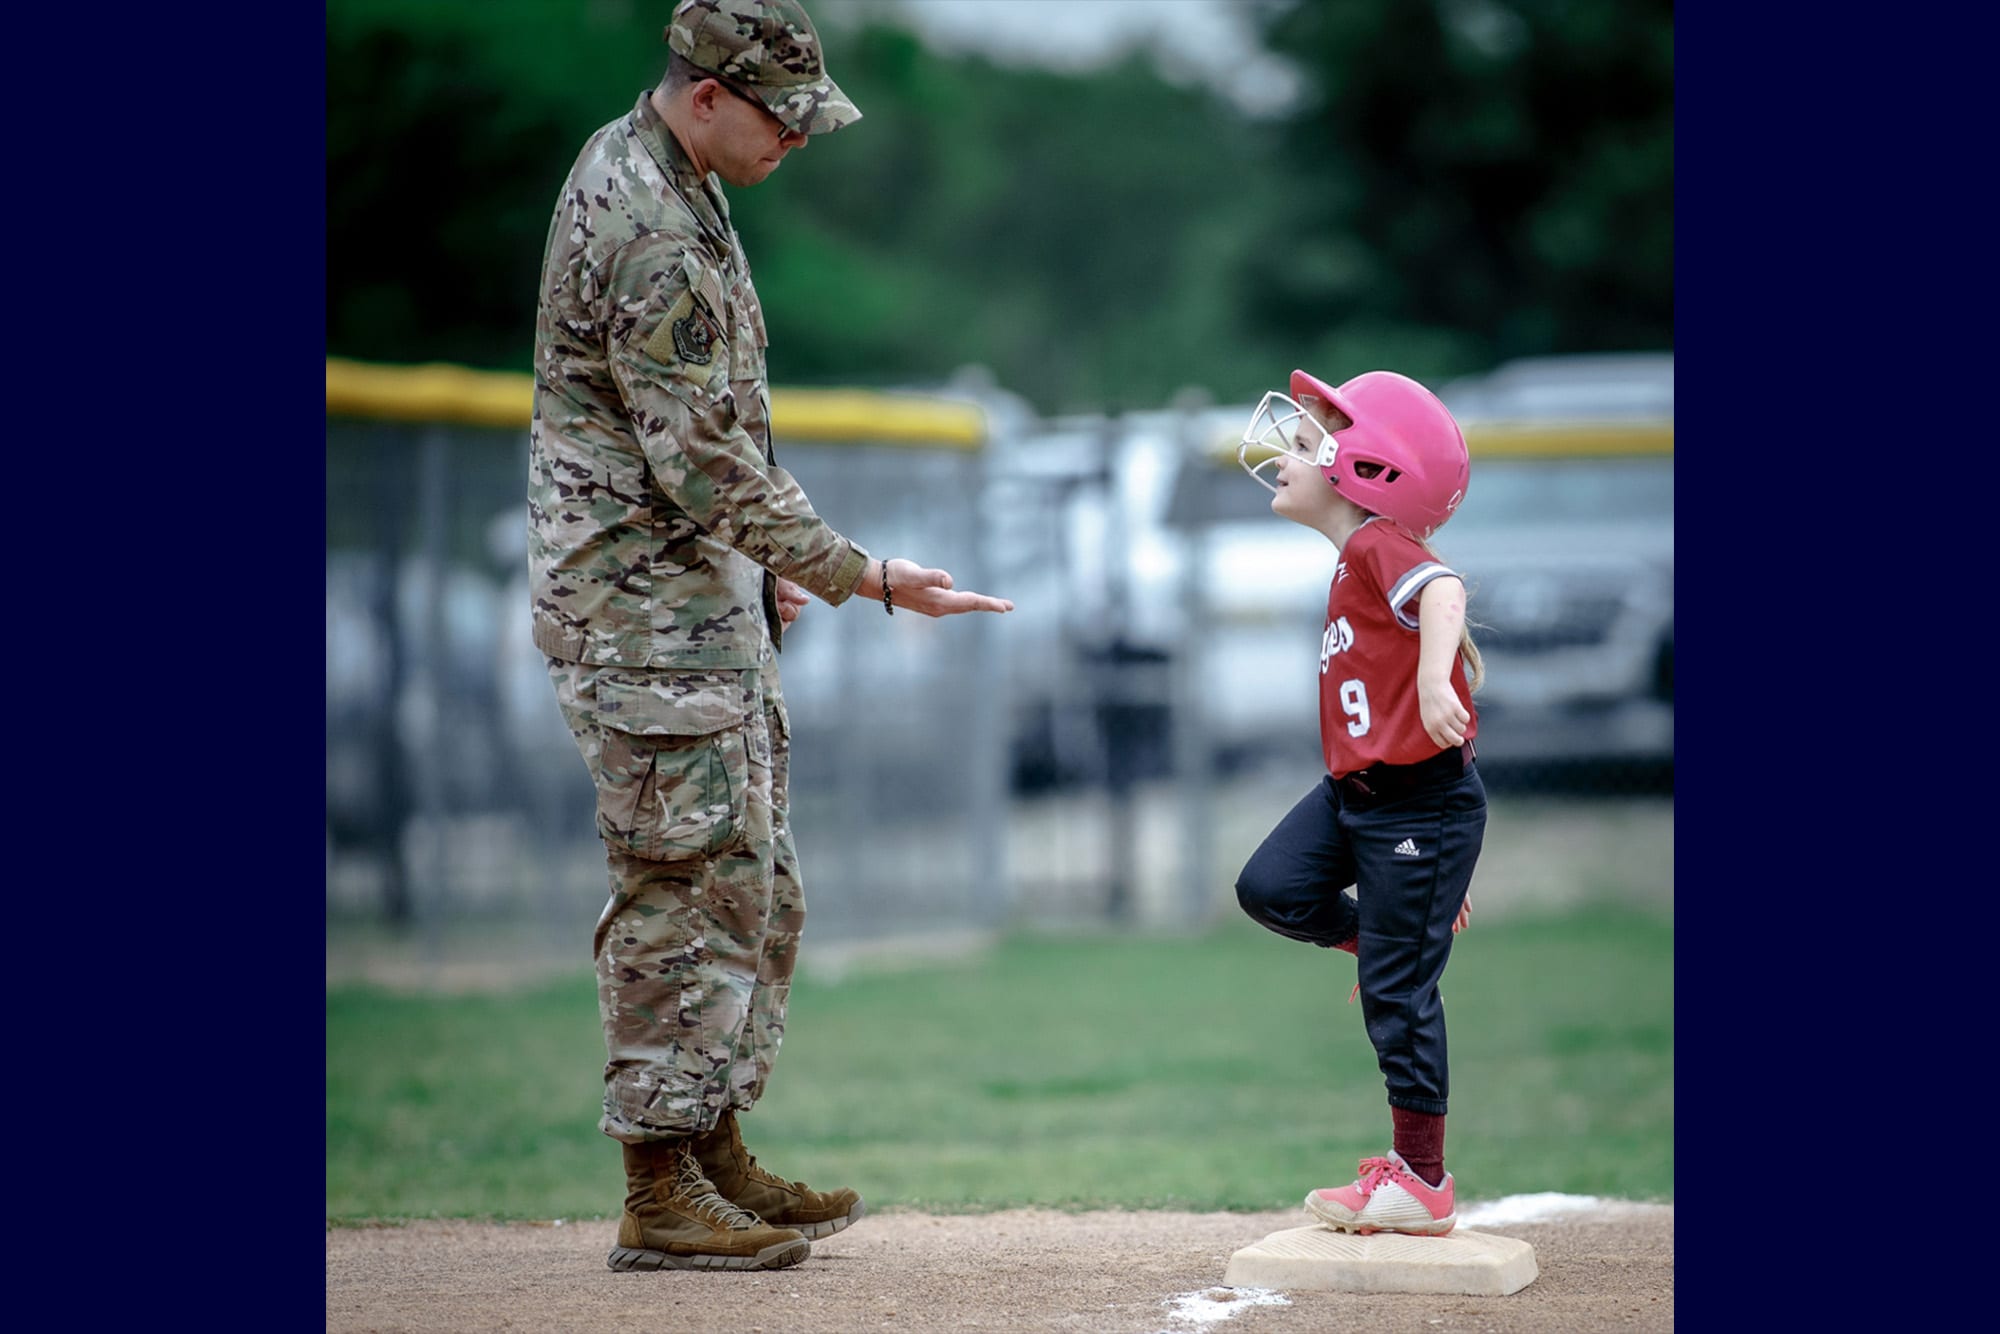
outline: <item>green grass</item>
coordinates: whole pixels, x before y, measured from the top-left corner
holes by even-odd
[[[1018,1205],[1258,1210],[1290,1206],[1312,1186],[1350,1179],[1355,1159],[1388,1146],[1389,1114],[1358,1006],[1343,1003],[1354,976],[1350,957],[1286,941],[1241,921],[1199,938],[1013,938],[982,957],[933,969],[853,976],[836,984],[802,976],[792,995],[788,1040],[766,1099],[743,1122],[753,1152],[780,1174],[855,1186],[874,1206],[963,1211]],[[596,1129],[602,1057],[592,980],[582,971],[573,981],[501,997],[408,996],[348,987],[327,992],[327,1218],[338,1221],[419,1217],[594,1218],[615,1215],[623,1188],[618,1151]],[[1673,926],[1668,919],[1596,907],[1560,917],[1474,924],[1445,974],[1452,1076],[1448,1161],[1468,1201],[1541,1190],[1671,1200],[1673,1173]]]

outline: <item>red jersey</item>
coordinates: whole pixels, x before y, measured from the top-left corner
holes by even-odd
[[[1320,661],[1320,721],[1323,753],[1328,772],[1336,779],[1376,763],[1409,764],[1430,758],[1442,749],[1424,731],[1416,688],[1420,638],[1418,614],[1420,592],[1433,578],[1456,575],[1402,529],[1383,519],[1366,520],[1341,550],[1330,590]],[[1464,733],[1470,741],[1478,725],[1460,654],[1454,654],[1451,671],[1453,689],[1472,718]]]

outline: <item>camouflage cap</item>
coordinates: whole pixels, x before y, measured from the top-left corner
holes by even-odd
[[[679,0],[663,36],[668,46],[695,66],[737,84],[758,97],[782,123],[794,131],[810,135],[832,131],[861,119],[861,113],[824,71],[821,47],[817,33],[798,0]]]

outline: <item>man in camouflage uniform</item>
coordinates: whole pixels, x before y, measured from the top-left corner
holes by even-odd
[[[788,724],[774,653],[810,594],[838,607],[854,594],[929,616],[1012,609],[1011,602],[953,590],[949,574],[904,560],[879,561],[825,523],[772,453],[763,319],[721,185],[754,186],[809,137],[853,123],[861,114],[825,74],[817,34],[796,0],[681,0],[664,35],[672,55],[662,82],[588,140],[564,186],[549,232],[538,305],[529,503],[533,636],[594,783],[612,890],[593,940],[607,1056],[601,1129],[623,1145],[628,1191],[611,1268],[768,1268],[790,1265],[864,1212],[854,1190],[824,1192],[772,1175],[744,1149],[737,1120],[763,1093],[781,1037],[805,907],[787,815]]]

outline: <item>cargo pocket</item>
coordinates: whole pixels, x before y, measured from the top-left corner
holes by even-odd
[[[750,704],[743,671],[625,673],[606,669],[596,681],[595,715],[603,733],[597,789],[599,831],[611,846],[643,859],[662,862],[714,857],[742,836],[749,775],[746,729]]]

